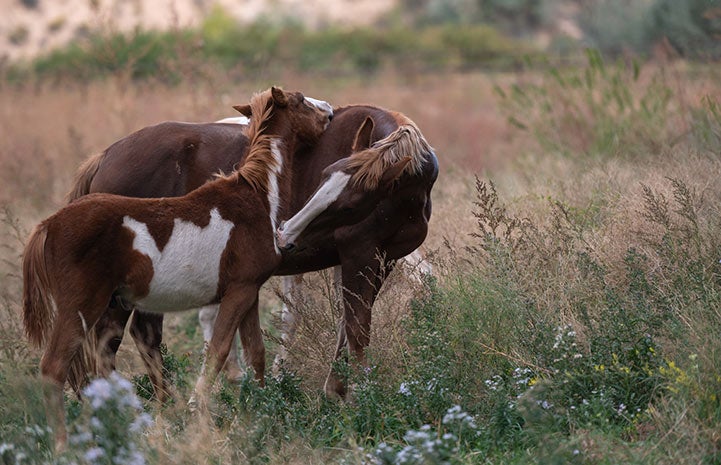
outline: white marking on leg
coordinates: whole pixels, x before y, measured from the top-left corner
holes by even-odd
[[[204,354],[202,369],[206,366],[207,351],[213,332],[215,323],[219,309],[219,305],[209,305],[200,308],[198,313],[199,323],[203,332],[204,346],[203,354]],[[238,337],[234,335],[232,344],[224,368],[231,379],[239,377],[242,373],[239,360]]]
[[[281,313],[281,343],[273,364],[273,372],[278,375],[287,358],[287,349],[293,343],[298,326],[300,322],[300,316],[298,313],[298,306],[302,305],[302,301],[304,293],[303,276],[304,275],[287,276],[283,277],[282,283],[283,295],[285,300],[282,306]]]
[[[343,315],[344,304],[345,300],[343,294],[343,289],[344,289],[342,277],[342,265],[338,265],[333,268],[333,281],[335,293],[335,297],[334,302],[341,315]]]
[[[172,234],[162,253],[158,248],[154,238],[150,235],[147,225],[125,215],[123,225],[134,233],[133,248],[151,259],[154,272],[150,283],[148,295],[139,299],[133,295],[123,296],[138,304],[148,311],[163,312],[183,310],[200,307],[210,302],[216,296],[219,278],[220,260],[234,226],[233,222],[222,218],[217,208],[213,208],[210,213],[210,220],[208,225],[202,228],[191,222],[175,218]]]
[[[414,281],[419,284],[423,284],[423,277],[433,275],[433,266],[429,262],[425,260],[419,249],[417,249],[408,255],[402,258],[401,261],[407,271],[407,275]]]
[[[329,178],[316,192],[307,202],[304,207],[284,224],[282,231],[279,231],[279,245],[283,247],[294,242],[312,220],[322,213],[325,209],[337,199],[345,188],[349,181],[351,176],[341,171],[338,171],[331,174]]]
[[[212,337],[213,329],[217,316],[218,310],[219,309],[218,305],[210,305],[200,308],[198,315],[200,325],[203,333],[203,337],[206,347],[209,343]]]

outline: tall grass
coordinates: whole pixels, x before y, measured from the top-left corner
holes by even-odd
[[[290,85],[339,104],[363,100],[403,111],[417,122],[438,152],[443,171],[434,192],[434,211],[428,243],[436,274],[420,285],[394,273],[375,307],[368,367],[336,366],[349,377],[352,393],[348,403],[328,399],[320,392],[333,350],[337,310],[329,275],[307,279],[310,291],[299,310],[304,319],[284,372],[267,378],[262,390],[249,376],[236,385],[219,382],[208,415],[191,415],[185,405],[201,348],[189,346],[193,316],[168,319],[166,369],[177,390],[176,402],[163,406],[144,404],[155,425],[124,433],[148,463],[628,463],[717,463],[721,458],[721,359],[721,239],[717,85],[709,69],[606,63],[592,53],[586,66],[489,78],[478,74],[430,76],[411,82],[391,73],[369,80],[320,80],[293,74]],[[6,149],[1,156],[26,174],[37,171],[42,183],[30,185],[7,175],[1,195],[8,208],[2,231],[8,237],[21,237],[38,219],[61,204],[60,197],[82,152],[98,150],[133,127],[168,118],[209,119],[219,116],[224,92],[249,96],[252,86],[214,77],[215,88],[128,86],[99,83],[64,90],[21,90],[29,104],[7,119],[7,147],[23,147],[40,126],[49,130],[35,140],[37,155],[21,166]],[[18,262],[21,241],[13,238],[3,250],[8,325],[1,328],[12,336],[0,341],[0,395],[12,401],[0,403],[0,456],[11,463],[51,461],[50,442],[40,400],[42,389],[35,377],[38,353],[20,342]],[[102,441],[91,432],[92,406],[67,399],[72,425],[92,433],[57,460],[97,460]],[[143,369],[125,348],[121,371],[128,379]],[[104,415],[134,425],[139,412],[117,410]],[[277,329],[266,319],[270,358],[276,352]],[[57,126],[42,110],[49,106],[69,113]],[[138,376],[133,384],[142,398],[148,381]],[[95,116],[85,125],[76,124],[80,113]],[[18,102],[6,89],[0,95],[4,101]],[[467,173],[484,168],[475,180]],[[501,97],[492,101],[494,85]]]

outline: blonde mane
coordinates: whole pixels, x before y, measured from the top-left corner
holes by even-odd
[[[400,126],[393,132],[386,137],[377,141],[368,149],[355,153],[348,158],[347,168],[358,169],[352,176],[352,181],[356,186],[360,186],[365,190],[370,191],[376,189],[386,169],[395,163],[407,157],[411,159],[402,174],[421,174],[423,162],[427,161],[427,156],[434,151],[413,121],[400,114],[395,114],[396,119],[399,120]]]
[[[269,177],[269,171],[277,168],[277,162],[271,151],[272,136],[265,134],[266,125],[273,112],[272,98],[270,90],[260,93],[256,93],[251,99],[250,104],[252,117],[249,126],[244,130],[249,140],[250,150],[243,165],[236,171],[237,175],[246,180],[255,190],[268,191]]]

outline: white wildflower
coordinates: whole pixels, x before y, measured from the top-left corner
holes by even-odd
[[[84,457],[87,462],[93,463],[100,458],[104,457],[105,453],[101,447],[92,447],[85,452]]]

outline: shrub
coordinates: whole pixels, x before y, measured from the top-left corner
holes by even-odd
[[[657,0],[650,10],[650,21],[648,35],[653,41],[659,41],[666,38],[675,49],[683,56],[694,59],[711,59],[718,60],[721,56],[721,45],[717,37],[721,31],[721,10],[718,5],[702,0],[687,0],[682,2],[671,0]]]
[[[663,73],[653,72],[641,80],[641,68],[637,62],[627,63],[622,61],[608,65],[598,51],[590,49],[586,51],[587,63],[585,67],[579,68],[552,67],[543,76],[540,83],[531,82],[513,86],[509,89],[496,89],[508,114],[509,122],[519,129],[531,131],[543,149],[570,156],[611,157],[631,157],[662,152],[679,134],[673,131],[672,93],[665,81]]]

